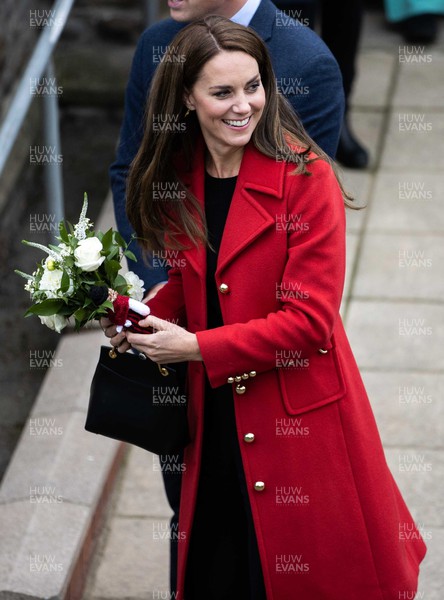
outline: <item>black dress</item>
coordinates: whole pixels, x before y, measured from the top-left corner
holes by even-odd
[[[226,385],[212,390],[207,380],[206,387],[202,460],[197,501],[189,549],[185,589],[185,600],[265,600],[266,596],[256,539],[236,432],[232,386]],[[223,325],[215,276],[219,248],[237,178],[214,178],[206,174],[205,181],[205,210],[210,242],[213,250],[207,249],[207,273],[206,277],[208,329]]]

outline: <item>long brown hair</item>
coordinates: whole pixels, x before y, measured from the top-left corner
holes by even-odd
[[[177,237],[183,234],[195,244],[207,243],[204,215],[197,200],[185,187],[178,177],[174,167],[174,158],[178,155],[190,166],[200,127],[194,110],[187,117],[183,97],[185,92],[191,92],[205,64],[221,51],[240,51],[251,55],[258,64],[266,101],[263,113],[252,135],[251,142],[264,155],[296,163],[295,174],[310,175],[307,166],[313,159],[308,159],[308,154],[313,151],[319,157],[330,163],[337,174],[335,165],[325,153],[309,136],[290,105],[277,90],[276,81],[268,51],[260,37],[252,30],[219,16],[209,16],[185,27],[173,39],[162,59],[153,78],[146,109],[146,121],[143,140],[129,172],[127,187],[127,215],[144,248],[153,251],[169,248],[183,248]],[[156,196],[155,189],[169,190],[161,202]],[[346,204],[351,204],[351,199],[340,184]]]

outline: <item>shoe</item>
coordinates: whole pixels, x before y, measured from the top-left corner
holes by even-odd
[[[415,43],[420,43],[429,44],[433,43],[436,39],[438,31],[438,23],[436,15],[432,14],[421,14],[403,20],[397,23],[398,27],[406,42]]]
[[[346,119],[344,119],[341,130],[339,142],[336,156],[336,160],[340,162],[343,166],[354,169],[364,169],[368,166],[369,158],[368,152],[353,135]]]

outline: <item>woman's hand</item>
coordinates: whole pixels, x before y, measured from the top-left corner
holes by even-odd
[[[187,361],[201,361],[202,358],[196,335],[173,323],[150,315],[138,323],[143,327],[152,327],[157,331],[152,334],[140,334],[127,331],[125,333],[127,342],[133,347],[143,353],[149,358],[156,363],[163,364]]]
[[[117,333],[116,327],[107,317],[102,317],[100,320],[100,325],[106,337],[110,338],[111,345],[114,346],[119,353],[123,353],[132,348],[131,345],[126,339],[125,332]],[[143,298],[143,302],[146,303],[158,293],[166,284],[166,282],[162,282],[157,284],[150,289],[148,294]]]
[[[100,320],[100,325],[106,337],[110,338],[110,342],[112,346],[114,346],[119,353],[124,353],[132,347],[128,342],[125,335],[125,331],[120,332],[122,333],[117,333],[116,326],[107,318],[103,316]]]

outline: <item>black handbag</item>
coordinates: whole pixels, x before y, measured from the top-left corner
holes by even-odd
[[[85,426],[87,431],[133,444],[156,454],[167,454],[180,452],[190,442],[187,415],[187,400],[184,389],[183,379],[176,370],[168,366],[159,366],[142,354],[138,355],[131,353],[116,353],[108,346],[101,346],[100,358],[91,383],[90,396]]]

